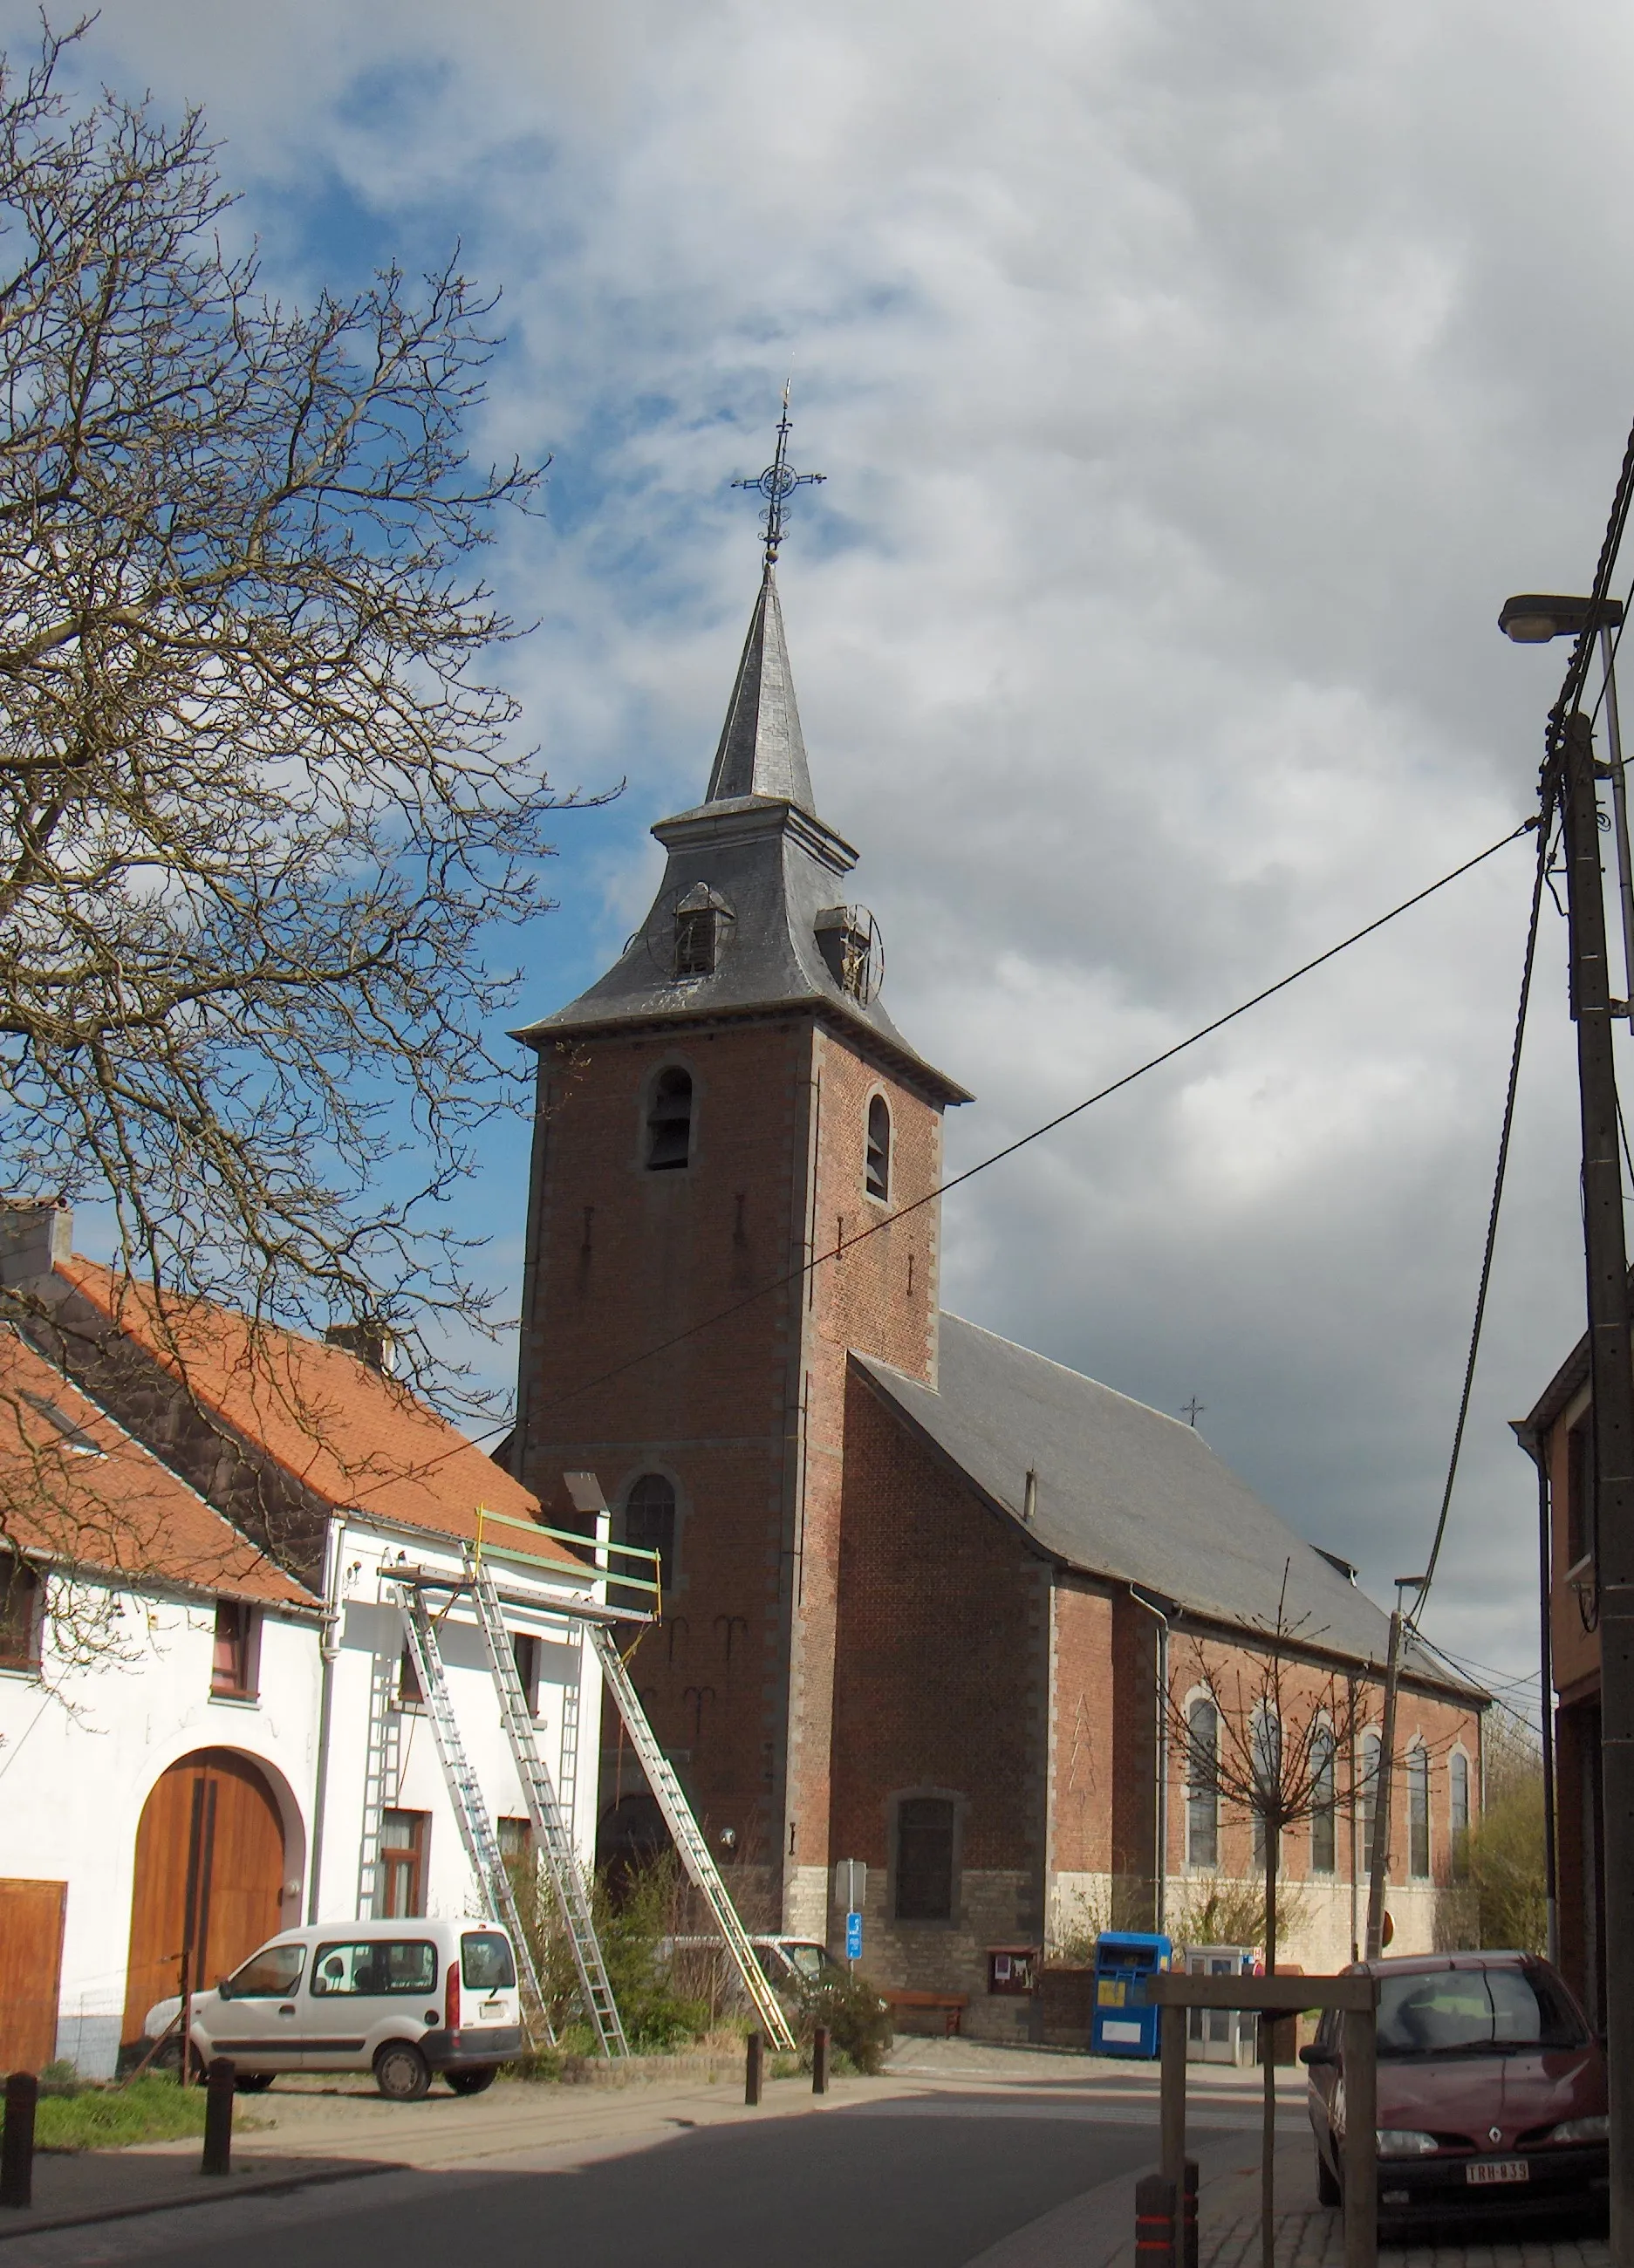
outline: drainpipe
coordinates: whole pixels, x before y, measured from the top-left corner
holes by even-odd
[[[1155,1815],[1156,1820],[1154,1885],[1154,1933],[1165,1933],[1167,1845],[1169,1727],[1168,1723],[1170,1627],[1167,1616],[1131,1583],[1129,1587],[1131,1601],[1154,1617],[1159,1626],[1158,1640]]]
[[[320,1624],[320,1705],[306,1920],[310,1926],[319,1920],[320,1888],[325,1832],[331,1735],[335,1669],[340,1651],[340,1633],[342,1613],[341,1594],[343,1522],[333,1514],[327,1524],[324,1551],[323,1609]]]
[[[1545,1875],[1547,1950],[1549,1962],[1558,1966],[1559,1955],[1555,1764],[1555,1718],[1552,1671],[1552,1572],[1550,1484],[1545,1438],[1522,1421],[1511,1421],[1518,1443],[1536,1466],[1538,1484],[1540,1664],[1540,1718],[1542,1735],[1542,1792],[1545,1817]],[[1482,1753],[1478,1759],[1477,1793],[1484,1802],[1483,1717],[1480,1719]]]

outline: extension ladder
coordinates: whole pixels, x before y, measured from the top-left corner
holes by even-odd
[[[589,1632],[605,1678],[689,1877],[708,1904],[768,2039],[775,2048],[791,2051],[797,2045],[782,2007],[756,1960],[753,1948],[678,1779],[651,1726],[608,1625],[593,1623]]]
[[[539,1749],[492,1573],[479,1554],[467,1549],[464,1556],[510,1745],[525,1795],[537,1850],[542,1854],[560,1914],[570,1943],[585,2012],[595,2029],[603,2056],[627,2056],[629,2047],[594,1927],[592,1906],[568,1823]]]
[[[481,1788],[465,1751],[452,1703],[437,1632],[421,1591],[404,1587],[403,1612],[409,1647],[432,1724],[435,1742],[469,1863],[491,1911],[504,1922],[515,1950],[519,1981],[523,2027],[532,2044],[541,2036],[553,2045],[555,2036],[534,1962],[522,1928],[512,1884]]]

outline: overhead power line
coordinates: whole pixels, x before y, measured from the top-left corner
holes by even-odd
[[[1537,821],[1530,819],[1398,904],[1166,1049],[908,1204],[750,1292],[740,1299],[571,1388],[541,1400],[539,1410],[557,1409],[725,1322],[765,1298],[804,1278],[818,1268],[852,1251],[875,1235],[998,1165],[1189,1049],[1438,894],[1537,826]],[[1533,928],[1537,917],[1535,893]]]

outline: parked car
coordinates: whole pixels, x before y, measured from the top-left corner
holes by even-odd
[[[238,2067],[239,2087],[259,2092],[279,2073],[372,2070],[380,2093],[394,2102],[418,2101],[438,2073],[457,2094],[475,2094],[490,2084],[499,2066],[523,2048],[515,1958],[511,1940],[500,1925],[414,1918],[381,1922],[341,1921],[283,1931],[211,1990],[190,1995],[190,2036],[201,2058],[230,2057]],[[181,1999],[174,1995],[149,2010],[144,2029],[153,2042],[178,2023]]]
[[[1530,2205],[1593,2205],[1608,2190],[1607,2075],[1602,2049],[1564,1980],[1547,1962],[1520,1952],[1498,1951],[1405,1957],[1356,1965],[1379,1978],[1377,2102],[1380,2220],[1490,2210],[1510,2215]],[[1342,2202],[1344,2102],[1341,2016],[1329,2010],[1301,2057],[1308,2068],[1308,2109],[1315,2139],[1319,2196],[1325,2205]]]
[[[758,1966],[787,2009],[796,2012],[813,1985],[844,1981],[848,1972],[820,1940],[770,1933],[753,1935],[750,1941]],[[681,1989],[720,1995],[729,2006],[746,2001],[742,1984],[719,1935],[696,1934],[664,1939],[658,1948],[659,1962]]]

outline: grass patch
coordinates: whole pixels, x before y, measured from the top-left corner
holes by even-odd
[[[42,2095],[36,2107],[35,2146],[43,2151],[72,2152],[120,2147],[136,2143],[202,2135],[207,2091],[201,2088],[183,2088],[172,2078],[146,2074],[119,2088],[87,2088],[71,2094]]]

